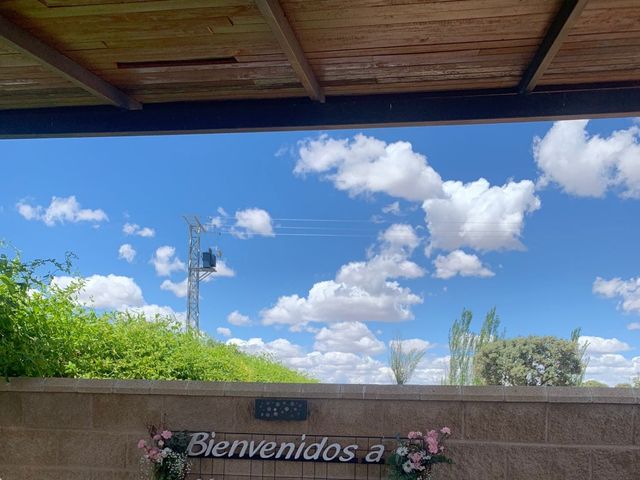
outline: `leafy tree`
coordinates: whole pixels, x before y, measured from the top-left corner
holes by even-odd
[[[573,386],[578,385],[583,374],[584,365],[581,361],[580,348],[576,341],[547,336],[531,336],[509,339],[501,339],[490,342],[482,346],[477,353],[475,361],[476,374],[485,383],[490,385],[567,386]]]
[[[400,336],[397,336],[390,344],[390,358],[389,363],[397,384],[402,385],[408,383],[419,363],[426,353],[426,349],[411,349],[407,350]]]
[[[49,260],[22,261],[18,253],[12,257],[0,252],[0,374],[6,377],[20,376],[140,379],[173,379],[274,382],[308,382],[313,380],[302,374],[290,370],[267,357],[246,355],[236,348],[219,343],[202,333],[185,329],[171,318],[158,316],[154,321],[148,321],[143,315],[117,312],[98,313],[78,305],[74,299],[81,284],[77,282],[64,290],[51,285],[51,280],[57,272],[71,273],[71,256],[61,263]]]
[[[628,383],[620,383],[615,385],[615,388],[633,388],[632,384]]]
[[[586,369],[589,362],[586,352],[590,342],[585,342],[580,345],[579,341],[581,334],[581,328],[575,328],[571,333],[571,341],[575,344],[577,348],[580,361],[583,367],[581,372],[578,377],[576,385],[580,386],[583,383],[585,374],[586,374]]]
[[[580,386],[585,387],[587,387],[608,388],[608,385],[604,383],[591,379],[581,383]]]
[[[473,333],[470,328],[473,317],[471,310],[463,309],[460,319],[454,321],[449,332],[449,342],[450,358],[448,374],[445,379],[445,384],[458,385],[480,384],[481,380],[476,377],[474,367],[474,358],[477,350],[489,342],[505,336],[499,332],[500,320],[495,307],[486,314],[479,334]]]

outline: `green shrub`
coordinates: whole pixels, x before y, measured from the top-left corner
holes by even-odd
[[[585,366],[582,361],[582,349],[576,340],[566,340],[549,336],[529,336],[510,339],[501,339],[484,344],[477,353],[475,361],[476,375],[487,385],[528,386],[575,386],[580,384]]]
[[[3,252],[0,256],[0,371],[6,378],[17,376],[140,379],[269,382],[309,382],[313,380],[303,374],[292,371],[270,358],[245,354],[235,347],[222,344],[201,333],[184,329],[172,319],[158,317],[153,321],[148,321],[140,314],[113,312],[99,313],[75,304],[74,297],[81,284],[75,284],[63,290],[51,285],[51,280],[57,272],[70,273],[71,257],[62,263],[51,260],[22,261],[18,253],[11,258]],[[46,273],[40,273],[46,269],[53,269]]]

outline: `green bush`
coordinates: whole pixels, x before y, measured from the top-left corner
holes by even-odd
[[[270,358],[245,354],[234,347],[222,344],[201,333],[184,329],[172,319],[157,317],[155,321],[148,321],[140,314],[113,312],[99,313],[76,304],[73,299],[81,284],[76,284],[62,290],[50,284],[51,280],[57,272],[69,273],[71,266],[70,257],[63,264],[50,259],[23,262],[18,254],[11,258],[3,252],[0,256],[0,371],[6,378],[17,376],[140,379],[269,382],[309,382],[314,381],[303,374],[292,371]],[[53,270],[43,274],[46,269]]]
[[[580,384],[585,366],[582,361],[582,350],[576,339],[572,340],[566,340],[549,336],[529,336],[510,339],[501,339],[484,344],[477,353],[475,361],[476,375],[487,385],[528,386],[575,386]]]

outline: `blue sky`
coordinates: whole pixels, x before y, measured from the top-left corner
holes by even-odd
[[[477,327],[486,311],[495,305],[508,335],[546,334],[567,337],[576,326],[590,339],[590,377],[615,384],[640,373],[640,265],[637,246],[640,242],[640,152],[638,124],[630,118],[576,122],[267,133],[73,139],[5,140],[0,142],[4,176],[0,193],[0,237],[11,242],[28,257],[63,257],[65,250],[77,254],[76,273],[91,280],[84,300],[99,307],[182,313],[185,309],[184,287],[187,235],[183,214],[197,214],[221,226],[203,238],[203,245],[221,248],[226,273],[201,286],[201,328],[220,340],[234,342],[247,351],[272,353],[294,368],[305,368],[324,381],[383,382],[391,380],[386,364],[388,342],[398,334],[415,345],[429,348],[415,381],[438,383],[446,364],[448,328],[464,306],[474,311]]]

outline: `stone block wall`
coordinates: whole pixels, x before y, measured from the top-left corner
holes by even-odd
[[[384,385],[291,385],[188,382],[51,379],[16,379],[0,383],[0,480],[131,480],[140,478],[137,440],[146,436],[146,425],[163,423],[172,430],[213,431],[238,439],[289,440],[302,434],[334,437],[344,441],[379,443],[383,436],[387,445],[396,434],[404,435],[409,431],[449,426],[453,433],[448,445],[455,465],[439,465],[435,471],[435,480],[573,480],[640,480],[640,391],[631,389],[505,387],[396,386]],[[198,459],[189,480],[230,480],[315,478],[332,479],[382,479],[385,472],[376,465],[240,460]],[[254,399],[263,397],[308,399],[309,415],[306,421],[266,421],[254,419]]]

